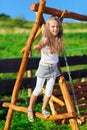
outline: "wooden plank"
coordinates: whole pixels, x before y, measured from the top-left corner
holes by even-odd
[[[83,105],[79,106],[79,110],[84,110],[82,111],[87,110],[87,104],[85,105]]]
[[[0,94],[4,92],[5,93],[3,94],[10,93],[14,90],[13,89],[15,82],[16,79],[7,79],[5,80],[0,80]],[[33,78],[23,78],[22,84],[21,85],[20,90],[25,88],[25,89],[33,87],[31,88],[34,89],[36,82],[36,78],[35,77]]]
[[[0,73],[4,73],[13,72],[18,72],[21,62],[22,58],[13,58],[9,59],[0,59]],[[29,59],[28,60],[28,64],[27,62],[26,70],[32,70],[37,69],[40,58],[31,58]]]
[[[85,64],[83,65],[87,64],[87,55],[82,55],[84,56],[72,56],[66,57],[68,62],[69,67],[70,66],[78,65],[82,65]],[[63,66],[61,67],[66,66],[65,63],[64,57],[60,57],[60,65]],[[83,61],[83,59],[84,59],[84,60]]]
[[[77,103],[80,104],[87,104],[87,100],[85,99],[80,99],[82,100],[78,100]]]
[[[77,95],[75,92],[75,94],[77,101],[83,99],[87,99],[87,93],[83,92],[85,93],[81,94],[77,93]],[[73,94],[71,92],[70,94],[73,100]]]
[[[1,105],[5,102],[9,102],[10,104],[11,99],[6,100],[2,99],[1,101],[0,99],[0,110],[3,109],[5,108]],[[25,103],[25,99],[21,98],[18,98],[17,103],[21,102],[19,103]]]
[[[4,73],[13,72],[17,72],[19,68],[21,62],[21,58],[13,58],[11,59],[0,59],[0,73]]]
[[[83,96],[83,92],[85,94],[86,92],[87,94],[87,88],[86,86],[84,90],[83,88],[79,89],[74,87],[73,89],[74,89],[76,95],[80,95]],[[72,89],[70,87],[69,91],[72,96]],[[85,96],[86,95],[84,95],[84,96]]]
[[[69,113],[71,112],[67,113],[63,113],[61,116],[60,114],[54,115],[50,115],[50,117],[46,118],[40,113],[39,112],[35,112],[35,116],[42,119],[47,120],[59,120],[57,119],[61,120],[60,119],[72,118],[76,116],[74,113]],[[5,102],[6,103],[3,103],[4,108],[5,107],[8,107],[16,111],[27,113],[27,108],[25,107],[17,106],[13,104]]]
[[[0,59],[0,73],[14,72],[18,72],[22,58],[11,58],[7,59]],[[77,65],[81,65],[85,64],[83,65],[87,64],[87,56],[70,56],[72,57],[67,57],[67,59],[69,66]],[[37,69],[40,58],[29,58],[28,61],[26,68],[26,70],[32,70]],[[60,57],[60,63],[61,67],[62,67],[66,66],[65,62],[64,57]]]
[[[78,92],[79,93],[75,93],[75,94],[78,100],[79,97],[80,98],[87,98],[87,92],[82,93]]]
[[[87,77],[87,69],[82,70],[70,71],[70,74],[73,80],[78,79],[80,79],[84,77]],[[69,80],[69,76],[67,72],[65,72],[63,73],[66,80]]]
[[[81,115],[82,116],[87,119],[87,112],[82,112]]]
[[[78,92],[87,92],[87,86],[76,86],[78,87],[74,87],[75,89],[76,94]]]
[[[87,86],[87,82],[85,82],[87,81],[83,82],[79,81],[81,82],[73,82],[73,84],[75,87],[80,86]],[[70,87],[72,85],[69,83],[67,83],[68,87]]]

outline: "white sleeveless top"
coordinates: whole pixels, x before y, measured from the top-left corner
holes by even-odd
[[[45,63],[52,64],[57,64],[55,63],[59,62],[59,58],[58,53],[55,53],[51,54],[49,47],[47,45],[41,49],[41,58],[40,62],[41,64]],[[55,46],[59,43],[56,41],[58,41],[56,37],[55,42]]]

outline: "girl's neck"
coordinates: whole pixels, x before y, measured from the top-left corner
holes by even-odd
[[[58,37],[56,35],[55,40],[55,42],[58,42]]]

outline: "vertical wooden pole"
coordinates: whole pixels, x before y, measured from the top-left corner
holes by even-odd
[[[67,111],[74,114],[75,116],[76,114],[72,100],[70,95],[69,92],[65,79],[63,76],[60,76],[59,81],[59,83],[63,97],[66,105]],[[79,130],[78,123],[77,124],[77,120],[74,116],[72,119],[69,119],[70,127],[71,125],[72,130]]]
[[[26,73],[26,76],[30,78],[31,76],[32,78],[32,70],[28,70]],[[30,97],[32,93],[32,88],[28,88],[28,97]],[[32,56],[32,52],[30,52],[29,57],[30,59]]]
[[[24,54],[22,60],[19,70],[16,82],[15,83],[12,95],[11,103],[14,104],[16,104],[18,96],[18,94],[20,87],[23,77],[25,69],[27,64],[29,53],[28,52],[30,51],[32,43],[33,43],[34,39],[35,36],[40,24],[41,20],[40,19],[42,16],[43,11],[42,11],[45,5],[46,1],[44,0],[40,0],[40,3],[37,16],[36,20],[36,24],[35,22],[33,29],[32,27],[32,30],[30,34],[30,36],[27,42]],[[11,121],[13,116],[13,109],[9,108],[7,115],[7,117],[5,125],[4,130],[10,130]]]

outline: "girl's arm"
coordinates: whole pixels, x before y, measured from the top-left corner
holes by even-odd
[[[34,46],[34,49],[40,52],[41,48],[41,46],[39,42],[38,44]]]
[[[40,52],[42,48],[46,45],[45,41],[42,41],[42,39],[39,43],[34,46],[34,49]]]

